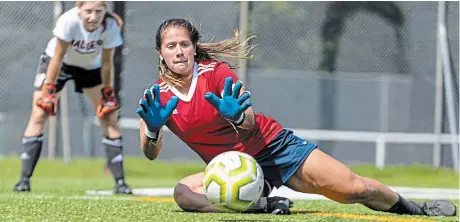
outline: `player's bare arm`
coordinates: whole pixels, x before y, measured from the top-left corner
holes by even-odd
[[[50,60],[50,62],[47,70],[45,84],[54,84],[61,69],[64,56],[65,55],[70,44],[70,43],[64,41],[58,38],[56,38],[56,42],[55,55]]]
[[[140,134],[141,148],[144,154],[148,159],[152,161],[158,157],[161,151],[162,147],[162,133],[163,131],[161,129],[158,133],[158,137],[156,141],[156,142],[151,140],[146,134],[146,125],[143,119],[140,119]]]
[[[113,62],[115,48],[106,48],[108,49],[103,49],[101,67],[101,73],[102,85],[103,87],[101,91],[102,97],[98,106],[97,107],[97,115],[101,119],[120,108],[120,105],[117,98],[116,99],[115,93],[112,87],[112,79],[114,67]]]
[[[238,126],[239,128],[246,129],[250,129],[254,127],[255,123],[255,118],[253,110],[250,106],[249,108],[245,110],[244,115],[244,120],[242,124]],[[245,91],[244,85],[240,91],[240,96],[239,94],[240,98],[246,90]]]
[[[58,107],[57,104],[56,88],[55,83],[58,76],[61,70],[63,62],[64,55],[65,55],[70,44],[58,38],[56,38],[55,56],[51,58],[46,72],[46,76],[44,84],[42,88],[42,92],[41,97],[37,100],[36,104],[43,110],[51,115],[56,115]]]
[[[113,62],[114,55],[115,49],[113,48],[103,49],[102,59],[101,74],[103,87],[112,87],[112,74],[114,69]]]

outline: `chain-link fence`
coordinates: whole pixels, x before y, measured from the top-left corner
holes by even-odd
[[[436,65],[437,2],[251,2],[249,8],[249,31],[257,36],[252,43],[256,45],[253,59],[249,61],[247,84],[252,94],[253,108],[278,120],[285,128],[312,129],[433,133]],[[122,116],[129,118],[137,118],[135,111],[141,93],[157,79],[157,53],[154,48],[156,29],[165,20],[174,17],[189,18],[200,30],[204,41],[217,41],[232,37],[233,30],[239,27],[240,2],[126,2],[124,35],[125,39],[121,95],[123,99]],[[2,33],[9,33],[0,39],[5,53],[0,55],[3,71],[0,92],[0,110],[6,118],[6,128],[4,145],[6,154],[17,154],[20,150],[20,139],[29,115],[34,72],[38,57],[51,37],[52,17],[52,2],[1,2],[0,7]],[[320,142],[322,149],[346,163],[374,162],[374,144],[349,142]],[[432,145],[403,145],[389,144],[388,163],[432,163]],[[72,154],[76,156],[83,156],[83,116],[91,114],[89,105],[84,113],[77,95],[69,92]],[[446,22],[452,59],[453,70],[458,79],[458,41],[459,11],[458,2],[448,2]],[[173,135],[167,131],[165,145],[160,158],[169,159],[195,160],[199,158]],[[123,129],[125,149],[128,155],[140,155],[138,130]],[[100,133],[94,126],[93,137],[96,156],[103,155],[100,145]],[[443,165],[451,165],[450,151],[446,146],[443,150]],[[65,3],[65,10],[69,9],[74,3]],[[68,83],[69,91],[73,91],[73,85]]]

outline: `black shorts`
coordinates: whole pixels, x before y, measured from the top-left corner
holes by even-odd
[[[56,91],[58,92],[62,90],[65,84],[69,80],[74,80],[75,88],[75,92],[82,93],[82,88],[91,88],[98,85],[102,84],[101,69],[99,68],[91,70],[88,70],[73,66],[62,64],[61,72],[60,72],[56,81]],[[37,69],[35,78],[34,85],[35,90],[41,90],[43,83],[45,82],[47,69],[51,58],[47,54],[42,54],[40,57]]]

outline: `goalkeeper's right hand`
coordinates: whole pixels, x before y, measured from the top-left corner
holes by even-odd
[[[58,107],[57,106],[56,87],[54,84],[51,84],[47,83],[49,84],[44,84],[42,87],[42,93],[41,97],[37,100],[36,104],[42,109],[46,112],[53,116],[56,115]]]
[[[168,119],[172,114],[173,110],[177,107],[178,103],[178,97],[172,96],[165,106],[161,106],[160,95],[160,88],[158,84],[156,84],[149,89],[145,89],[144,96],[139,102],[140,106],[136,111],[141,118],[143,119],[146,124],[147,128],[150,132],[159,132],[162,127]]]

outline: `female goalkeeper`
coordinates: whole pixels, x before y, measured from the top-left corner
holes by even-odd
[[[223,152],[234,150],[247,153],[253,156],[261,166],[268,183],[278,187],[284,185],[298,192],[319,194],[338,202],[346,204],[360,203],[374,210],[402,214],[438,216],[436,215],[452,216],[456,214],[456,207],[448,201],[435,201],[420,203],[408,201],[378,181],[357,175],[343,164],[323,152],[315,145],[296,136],[273,119],[253,112],[249,99],[250,93],[244,90],[242,84],[227,64],[216,59],[220,57],[233,58],[241,51],[247,56],[250,49],[247,45],[247,39],[241,43],[236,35],[234,39],[215,43],[198,43],[200,36],[196,28],[184,19],[172,19],[164,22],[158,29],[156,37],[156,46],[160,60],[159,66],[160,78],[151,88],[145,91],[137,112],[141,118],[140,139],[143,152],[148,159],[153,160],[159,155],[162,147],[162,126],[166,125],[169,129],[191,148],[207,163],[214,157]],[[174,199],[182,209],[188,211],[212,212],[216,211],[204,193],[202,181],[203,172],[186,177],[179,182],[174,191]],[[268,192],[251,208],[277,214],[288,214],[291,202],[281,197],[266,198]]]
[[[123,22],[118,16],[107,11],[106,2],[77,2],[75,7],[60,16],[53,31],[54,37],[49,42],[45,51],[40,58],[34,85],[36,90],[33,94],[33,104],[30,118],[22,141],[24,152],[21,156],[22,162],[22,171],[20,181],[14,186],[14,191],[30,191],[30,184],[29,180],[32,175],[41,152],[44,126],[50,115],[55,115],[58,107],[57,103],[58,95],[68,80],[73,79],[75,84],[75,91],[79,93],[85,93],[93,105],[94,110],[99,118],[104,137],[102,141],[107,155],[107,165],[115,180],[115,193],[131,193],[131,189],[124,181],[122,142],[121,134],[117,125],[119,104],[114,94],[112,87],[113,60],[115,48],[123,44],[120,29]]]

